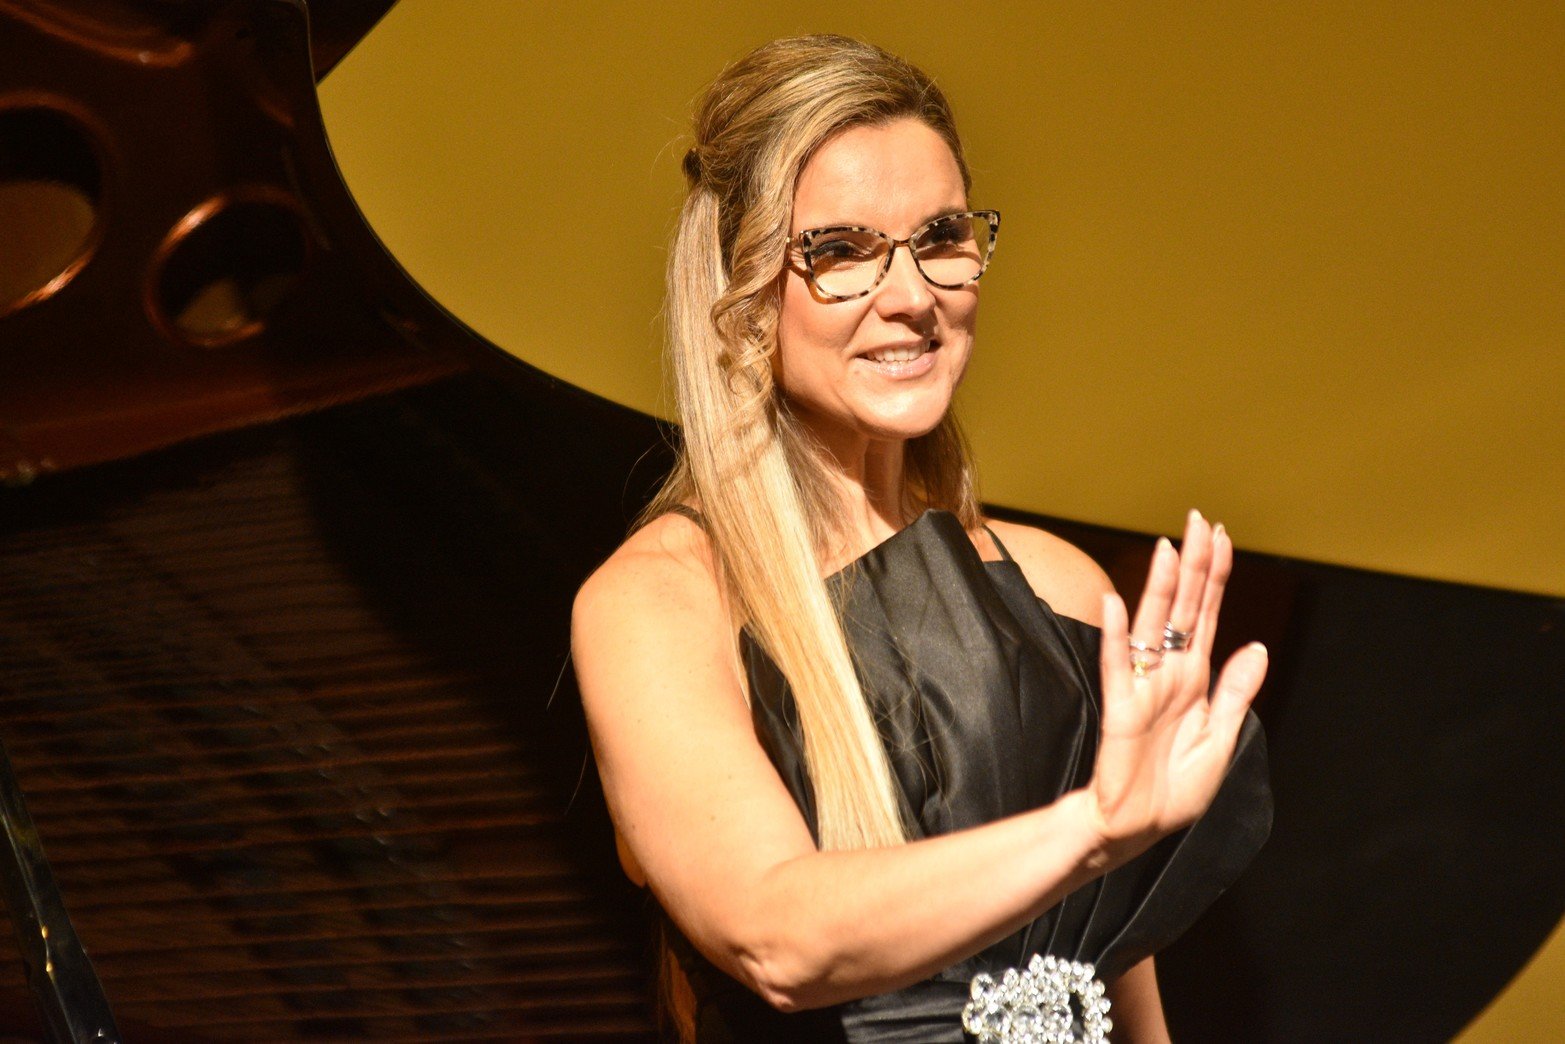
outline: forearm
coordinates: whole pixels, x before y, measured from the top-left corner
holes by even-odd
[[[900,988],[926,977],[1008,935],[1060,902],[1064,896],[1129,856],[1124,851],[1109,855],[1083,793],[1075,791],[1047,807],[957,833],[893,848],[809,854],[775,865],[757,880],[730,939],[729,967],[774,1005],[787,1010],[819,1006]]]

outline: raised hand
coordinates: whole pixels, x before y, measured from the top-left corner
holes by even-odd
[[[1255,642],[1232,655],[1209,695],[1210,657],[1224,588],[1232,566],[1232,543],[1220,525],[1214,530],[1198,512],[1191,511],[1180,552],[1164,537],[1158,543],[1134,625],[1127,628],[1127,610],[1118,595],[1105,595],[1101,663],[1103,700],[1101,738],[1093,776],[1085,790],[1109,853],[1127,859],[1165,835],[1194,822],[1212,801],[1227,769],[1242,721],[1264,678],[1267,666],[1266,648]]]

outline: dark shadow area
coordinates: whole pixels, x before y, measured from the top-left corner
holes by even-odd
[[[218,1039],[493,1035],[497,1040],[648,1033],[644,901],[620,877],[566,661],[570,599],[581,579],[617,542],[664,460],[640,458],[661,436],[650,422],[536,385],[460,379],[70,474],[5,496],[0,721],[72,913],[118,1011],[128,1019]],[[584,407],[562,426],[561,401]]]
[[[1565,911],[1565,850],[1559,841],[1565,806],[1565,607],[1556,599],[1292,562],[1300,593],[1286,646],[1258,710],[1268,731],[1276,812],[1272,838],[1250,871],[1160,963],[1175,1039],[1429,1041],[1450,1039],[1490,1001],[1542,944]]]

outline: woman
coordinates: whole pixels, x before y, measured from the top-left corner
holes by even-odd
[[[653,891],[672,924],[670,946],[692,989],[681,1034],[706,1039],[963,1040],[963,1028],[1020,1039],[1051,1012],[1084,1038],[1104,1029],[1092,972],[1109,979],[1117,1041],[1167,1039],[1150,954],[1183,929],[1251,856],[1268,824],[1263,777],[1228,772],[1236,741],[1267,664],[1259,645],[1235,654],[1209,697],[1208,657],[1232,550],[1228,537],[1192,511],[1181,552],[1160,541],[1134,626],[1104,575],[1083,553],[1038,529],[983,520],[950,400],[972,353],[980,277],[993,248],[999,215],[969,209],[969,177],[947,102],[925,74],[877,48],[834,36],[766,44],[724,72],[700,101],[686,171],[690,184],[670,260],[668,318],[683,438],[678,464],[639,528],[582,587],[572,620],[575,666],[626,873]],[[1019,1005],[984,980],[1039,955],[1100,965],[1034,967],[1054,1006]],[[1223,815],[1202,816],[1228,773]],[[1259,753],[1252,725],[1242,747]]]

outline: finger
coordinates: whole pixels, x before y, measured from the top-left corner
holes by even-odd
[[[1265,678],[1268,666],[1268,651],[1260,642],[1252,642],[1235,653],[1224,666],[1212,697],[1209,721],[1212,727],[1225,737],[1235,736],[1245,713],[1249,709]]]
[[[1154,647],[1161,644],[1163,623],[1167,620],[1178,583],[1178,556],[1167,537],[1159,537],[1154,549],[1147,579],[1131,631],[1138,640]]]
[[[1100,665],[1103,693],[1101,715],[1105,722],[1118,702],[1119,695],[1131,689],[1133,678],[1129,660],[1127,613],[1123,600],[1115,593],[1105,593],[1102,600],[1103,620],[1100,647]]]
[[[1224,527],[1220,523],[1214,530],[1212,536],[1211,561],[1206,577],[1192,643],[1202,656],[1210,658],[1215,637],[1222,600],[1231,571],[1233,558],[1233,544]]]
[[[1123,601],[1117,593],[1109,592],[1102,596],[1103,617],[1100,648],[1100,662],[1105,683],[1128,680],[1130,673],[1128,654],[1127,610]]]
[[[1199,618],[1200,607],[1213,557],[1212,527],[1197,510],[1189,513],[1181,549],[1177,590],[1167,618],[1169,626],[1183,632],[1193,632]]]

